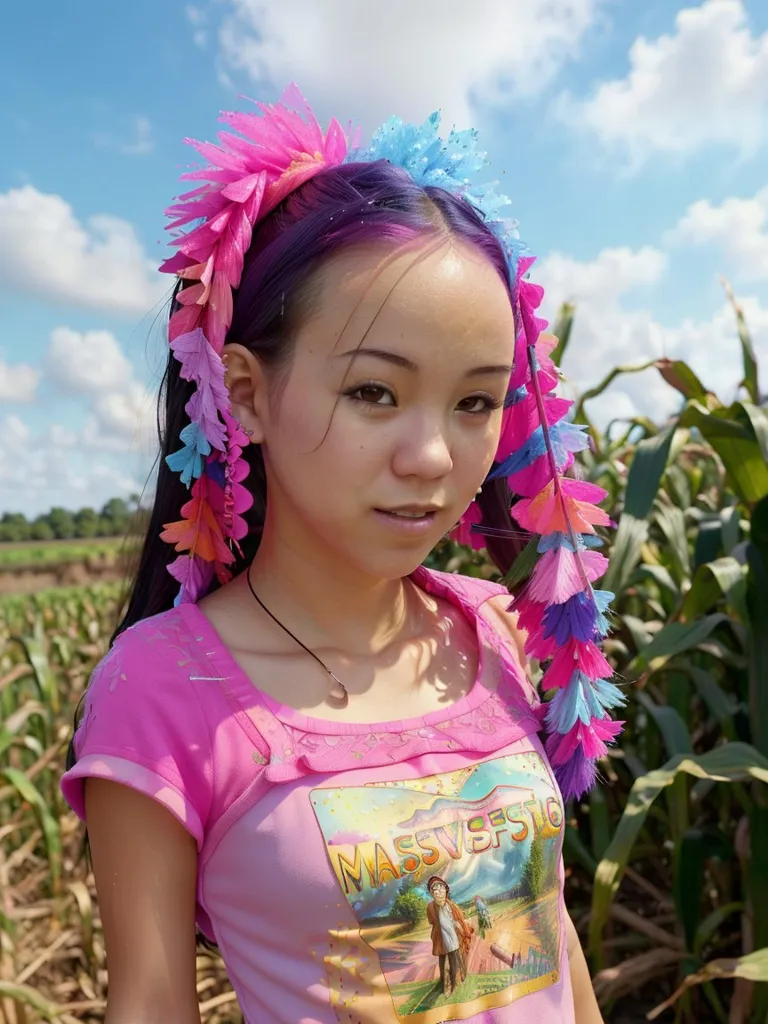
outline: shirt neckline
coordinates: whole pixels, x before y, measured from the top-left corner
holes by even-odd
[[[429,593],[447,599],[465,615],[474,625],[477,643],[478,659],[474,681],[464,696],[440,709],[410,718],[366,723],[349,722],[310,716],[274,698],[260,689],[250,678],[231,653],[213,624],[198,606],[190,603],[179,605],[179,610],[193,621],[194,629],[206,635],[206,655],[228,684],[238,702],[246,711],[255,704],[260,704],[282,723],[309,733],[332,735],[369,734],[406,732],[438,726],[473,711],[493,695],[482,682],[487,668],[486,647],[480,630],[480,619],[475,610],[449,585],[440,581],[424,566],[420,566],[409,577],[414,584]]]

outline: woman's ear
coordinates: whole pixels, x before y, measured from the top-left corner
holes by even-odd
[[[242,345],[235,343],[225,344],[222,353],[222,360],[225,366],[225,383],[229,391],[233,414],[243,428],[251,432],[248,437],[252,443],[263,443],[269,407],[268,398],[268,385],[263,365],[255,355]]]

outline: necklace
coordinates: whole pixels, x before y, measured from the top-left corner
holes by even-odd
[[[349,696],[347,688],[329,667],[273,614],[255,592],[250,577],[250,565],[246,572],[246,579],[252,595],[263,611],[297,644],[320,665],[333,682],[328,695],[330,700],[339,708],[345,708],[348,704]]]

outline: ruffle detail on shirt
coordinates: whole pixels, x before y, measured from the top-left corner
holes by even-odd
[[[401,731],[376,731],[374,726],[369,733],[329,734],[304,731],[274,718],[265,709],[264,720],[256,723],[270,750],[270,757],[265,769],[266,780],[276,783],[290,782],[313,773],[321,774],[398,764],[422,755],[437,755],[447,753],[490,754],[542,729],[540,709],[536,707],[509,706],[498,693],[489,693],[488,698],[467,713],[452,717],[448,708],[445,720],[437,724],[428,723]]]

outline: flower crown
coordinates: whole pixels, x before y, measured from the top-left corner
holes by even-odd
[[[167,210],[172,232],[197,223],[171,243],[179,251],[159,268],[189,283],[177,295],[178,306],[169,321],[169,341],[183,378],[196,386],[185,408],[191,422],[180,432],[181,448],[165,460],[192,492],[177,522],[166,524],[161,538],[174,546],[178,556],[167,568],[180,585],[176,603],[193,602],[206,591],[214,576],[223,584],[248,529],[243,517],[253,500],[243,483],[249,468],[241,453],[248,439],[233,416],[221,354],[232,318],[233,290],[238,287],[254,227],[292,191],[323,169],[352,161],[386,160],[406,170],[417,184],[440,187],[471,202],[502,245],[513,282],[517,330],[514,369],[505,406],[499,447],[489,479],[504,477],[517,498],[510,511],[522,529],[537,537],[537,561],[525,586],[512,603],[527,634],[526,654],[547,663],[541,688],[556,691],[546,707],[547,750],[565,797],[582,794],[595,782],[596,763],[621,730],[608,711],[624,703],[623,693],[610,681],[613,670],[598,646],[608,632],[607,611],[613,595],[592,588],[608,566],[594,527],[614,525],[598,505],[607,495],[601,487],[563,475],[588,443],[584,429],[564,420],[572,403],[554,394],[559,376],[550,355],[558,340],[544,332],[547,323],[536,315],[544,291],[526,277],[534,258],[522,255],[514,226],[500,217],[510,200],[471,179],[486,163],[474,130],[451,131],[446,140],[439,137],[440,115],[434,112],[422,125],[408,125],[393,116],[375,134],[366,150],[333,118],[325,133],[299,90],[291,84],[276,105],[256,104],[261,113],[224,113],[221,118],[234,132],[220,132],[221,146],[188,140],[211,165],[182,175],[183,180],[204,182]],[[473,501],[461,520],[454,536],[478,549],[484,545],[480,507]]]

